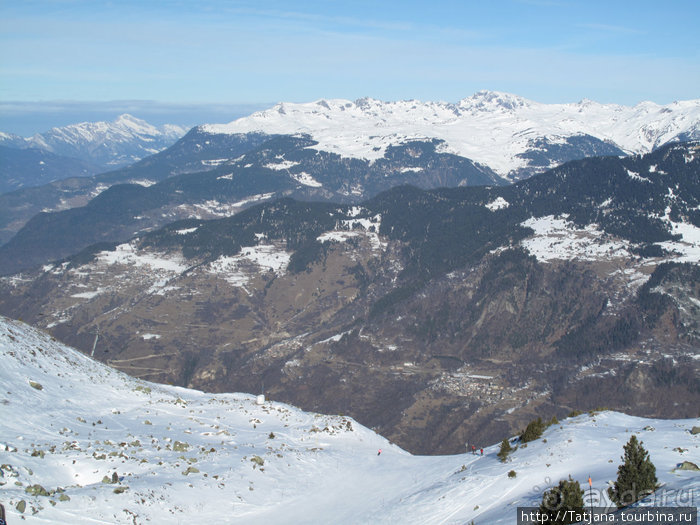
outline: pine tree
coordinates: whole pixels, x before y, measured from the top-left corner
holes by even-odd
[[[543,498],[539,508],[539,513],[542,517],[540,523],[554,524],[559,525],[566,525],[579,522],[575,516],[566,511],[574,511],[574,513],[583,513],[584,509],[584,503],[583,498],[584,492],[580,487],[579,481],[574,481],[570,475],[568,480],[560,480],[559,484],[543,494]]]
[[[618,468],[618,475],[613,487],[608,488],[608,494],[613,502],[619,507],[625,507],[639,500],[652,493],[657,487],[656,469],[649,457],[648,453],[633,434],[624,448],[623,463]]]
[[[543,432],[546,428],[540,416],[537,419],[530,422],[520,436],[520,441],[524,443],[530,442],[540,438]]]
[[[513,450],[507,438],[504,438],[501,444],[500,449],[497,455],[501,462],[505,463],[509,455]]]

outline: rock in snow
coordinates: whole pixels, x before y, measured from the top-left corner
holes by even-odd
[[[484,455],[414,457],[347,417],[307,413],[285,404],[268,401],[256,405],[256,396],[245,394],[211,394],[133,379],[85,356],[21,322],[0,317],[0,401],[2,420],[0,427],[1,498],[7,510],[9,523],[139,523],[468,523],[514,523],[517,506],[537,505],[544,490],[570,474],[583,485],[590,474],[595,498],[604,494],[609,480],[614,480],[624,445],[633,433],[639,436],[655,464],[663,489],[651,498],[669,505],[696,504],[700,493],[700,479],[694,471],[674,470],[682,461],[700,461],[700,436],[690,433],[699,420],[651,420],[610,412],[580,416],[550,427],[541,439],[513,453],[505,465],[497,459],[498,445],[484,447]]]

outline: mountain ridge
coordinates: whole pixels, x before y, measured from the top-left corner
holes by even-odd
[[[88,177],[97,173],[100,169],[91,163],[75,158],[57,155],[36,147],[18,148],[5,146],[0,143],[0,190],[0,195],[14,191],[43,185],[72,176]]]
[[[202,131],[214,134],[257,132],[284,134],[307,134],[319,143],[315,148],[354,158],[376,159],[381,157],[387,145],[418,139],[438,139],[444,142],[443,151],[459,155],[488,166],[501,176],[513,181],[543,170],[542,166],[532,165],[523,155],[545,141],[555,144],[565,142],[572,137],[586,137],[600,146],[614,146],[624,153],[646,153],[670,141],[700,138],[700,99],[676,102],[662,106],[647,101],[632,107],[597,103],[586,100],[573,104],[542,104],[508,93],[481,91],[456,103],[408,101],[384,102],[369,98],[352,101],[341,99],[320,100],[308,103],[280,103],[271,108],[225,124],[210,124],[199,126]],[[548,163],[545,169],[557,165]]]
[[[371,163],[357,159],[343,159],[334,154],[308,149],[315,142],[305,137],[279,136],[234,137],[233,143],[239,143],[243,153],[232,160],[188,158],[189,162],[178,160],[177,149],[187,140],[195,147],[207,137],[194,129],[171,149],[116,172],[103,174],[93,180],[105,183],[117,177],[129,176],[137,185],[116,184],[106,189],[83,206],[61,211],[34,215],[0,250],[0,273],[7,273],[71,254],[94,242],[126,240],[134,234],[161,226],[174,220],[195,216],[208,218],[229,215],[257,201],[289,196],[307,200],[355,202],[401,183],[427,187],[484,184],[502,185],[506,183],[490,170],[461,157],[439,152],[435,142],[412,142],[399,146],[388,147],[384,158]],[[183,173],[171,174],[176,165]],[[210,143],[209,154],[215,148]],[[230,150],[234,144],[225,146]]]
[[[266,141],[286,142],[290,148],[276,153],[283,162],[263,158],[257,167],[287,170],[297,183],[318,188],[313,197],[342,202],[368,198],[388,185],[415,184],[421,187],[453,186],[463,184],[498,184],[520,180],[576,159],[597,156],[624,156],[630,153],[644,153],[671,141],[686,141],[700,137],[698,100],[677,102],[663,106],[648,102],[629,107],[597,103],[587,100],[574,104],[541,104],[508,93],[480,92],[457,103],[406,101],[385,103],[367,97],[353,102],[340,99],[321,100],[304,104],[283,103],[227,124],[206,124],[195,127],[170,148],[129,166],[90,178],[74,178],[0,197],[0,244],[7,242],[34,215],[41,211],[59,211],[83,205],[100,192],[116,183],[152,184],[168,177],[185,173],[204,172],[224,166],[239,169],[251,163],[239,164],[240,156]],[[393,150],[406,150],[419,143],[434,149],[434,155],[443,157],[442,167],[430,170],[419,158],[417,163],[407,155],[402,160],[403,164],[379,173],[375,165],[387,160]],[[327,167],[330,177],[361,168],[371,173],[368,177],[356,171],[343,188],[337,179],[329,190],[319,187],[319,177]],[[313,155],[304,156],[295,142],[308,141],[302,148],[318,154],[319,162],[312,162]],[[470,177],[460,176],[459,171],[470,163],[473,168]],[[453,160],[451,164],[443,160],[449,155]]]
[[[66,157],[76,158],[95,165],[104,171],[127,165],[137,161],[145,156],[153,154],[169,146],[184,135],[187,130],[177,125],[168,124],[157,127],[128,114],[122,114],[111,121],[85,122],[59,127],[55,127],[27,138],[9,134],[0,134],[0,144],[21,148],[35,148]]]

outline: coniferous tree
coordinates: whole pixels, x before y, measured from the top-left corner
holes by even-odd
[[[528,424],[526,428],[520,436],[520,440],[524,443],[528,442],[533,441],[540,438],[546,427],[540,416],[537,419],[532,421]]]
[[[513,450],[507,438],[504,438],[501,444],[500,449],[497,455],[501,462],[506,462],[508,456]]]
[[[566,525],[578,522],[575,515],[566,511],[574,511],[574,513],[583,513],[584,509],[584,503],[583,498],[584,492],[581,488],[579,482],[573,480],[570,475],[568,480],[560,480],[559,484],[543,494],[543,498],[539,508],[539,513],[541,517],[540,523],[554,524],[559,525]]]
[[[657,487],[656,469],[649,457],[648,453],[633,434],[624,448],[623,463],[618,468],[618,476],[613,486],[608,489],[608,494],[613,502],[619,507],[627,506],[639,500],[652,493]]]

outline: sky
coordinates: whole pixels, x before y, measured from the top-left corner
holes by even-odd
[[[575,102],[587,97],[600,102],[630,105],[647,100],[662,104],[700,97],[700,3],[696,0],[606,0],[392,1],[343,0],[304,1],[234,0],[26,0],[14,2],[0,0],[0,130],[26,135],[62,118],[90,120],[128,112],[155,124],[166,122],[191,125],[206,122],[225,122],[281,101],[304,102],[327,98],[398,100],[409,99],[455,102],[483,89],[510,92],[542,103]]]

